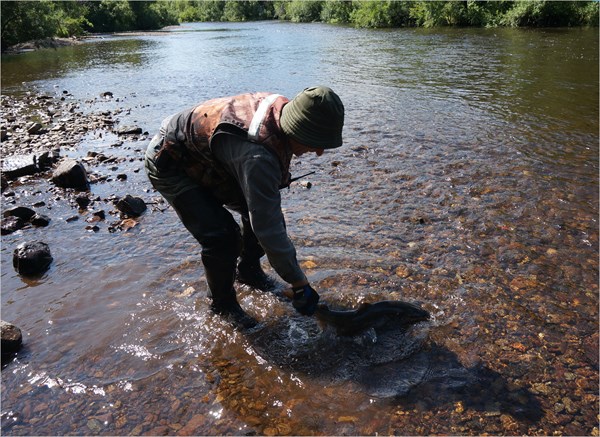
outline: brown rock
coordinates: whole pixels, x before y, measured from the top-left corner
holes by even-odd
[[[14,353],[18,351],[21,347],[22,343],[22,334],[20,329],[14,325],[4,321],[0,321],[1,343],[2,354],[9,353]]]
[[[205,423],[206,419],[203,414],[197,414],[190,419],[178,432],[179,435],[189,436],[195,434],[195,430],[199,428],[203,424]]]

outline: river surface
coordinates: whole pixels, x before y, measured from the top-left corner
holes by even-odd
[[[121,110],[121,124],[139,125],[149,134],[117,148],[112,132],[91,131],[76,148],[64,148],[60,154],[82,159],[90,150],[127,158],[115,167],[107,165],[92,170],[99,174],[127,173],[126,182],[110,178],[91,186],[94,197],[133,194],[153,203],[129,232],[109,232],[111,204],[96,202],[108,214],[95,233],[86,229],[85,214],[51,190],[47,179],[30,178],[11,190],[52,218],[49,228],[28,228],[2,238],[2,318],[19,326],[24,334],[24,350],[2,370],[2,434],[7,435],[243,434],[248,435],[483,434],[598,435],[598,188],[599,50],[597,29],[516,30],[512,29],[360,30],[329,25],[261,22],[251,23],[186,24],[165,32],[96,38],[77,46],[2,56],[2,94],[16,96],[33,91],[66,96],[87,111]],[[314,83],[331,86],[345,103],[344,148],[293,161],[292,174],[312,172],[310,189],[296,182],[282,193],[287,226],[311,282],[328,304],[348,308],[388,298],[417,302],[432,313],[432,319],[402,330],[391,327],[345,339],[294,312],[286,300],[240,286],[237,293],[242,306],[262,323],[255,331],[240,333],[209,311],[199,247],[147,182],[140,157],[165,116],[209,98],[261,90],[292,96]],[[41,279],[22,279],[12,267],[12,253],[18,242],[37,239],[49,243],[55,261]],[[3,195],[3,209],[13,205]],[[107,90],[113,99],[98,99]]]

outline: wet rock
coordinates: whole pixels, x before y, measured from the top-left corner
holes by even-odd
[[[125,125],[120,127],[116,129],[116,133],[119,135],[133,135],[140,134],[142,133],[142,129],[140,127],[136,126],[129,126]]]
[[[85,194],[79,194],[75,199],[75,201],[78,205],[80,209],[85,209],[90,205],[91,201],[91,199]]]
[[[115,203],[116,208],[121,212],[129,216],[136,217],[141,215],[147,208],[146,204],[143,199],[129,195],[126,195],[125,197],[118,200]]]
[[[55,150],[56,151],[47,151],[40,154],[36,156],[36,163],[40,171],[48,169],[60,159],[59,151]]]
[[[29,134],[35,134],[39,133],[42,129],[43,126],[39,123],[37,122],[33,122],[29,124],[26,129]]]
[[[36,241],[32,242],[26,242],[19,245],[15,250],[13,254],[13,265],[19,274],[27,276],[42,274],[48,269],[53,259],[50,252],[49,246],[43,242]]]
[[[33,225],[39,227],[44,227],[48,226],[50,222],[50,218],[44,215],[37,213],[31,218],[30,223]]]
[[[7,187],[8,189],[9,184],[7,179],[3,173],[1,176],[0,174],[1,184],[1,192],[4,192]]]
[[[6,157],[3,162],[2,168],[2,172],[5,177],[9,179],[15,179],[22,176],[33,175],[39,172],[39,169],[37,165],[35,154],[28,154],[26,155],[17,155]]]
[[[36,213],[35,211],[27,207],[20,206],[13,208],[9,209],[4,212],[4,217],[17,217],[25,221],[29,221]]]
[[[133,228],[138,225],[137,221],[133,219],[124,219],[124,220],[111,224],[108,229],[110,231],[108,232],[127,231]]]
[[[58,186],[64,188],[72,188],[81,190],[85,190],[89,189],[89,182],[87,177],[87,173],[83,165],[75,160],[71,159],[64,159],[53,173],[51,180]]]
[[[25,226],[26,222],[19,217],[9,216],[2,221],[1,230],[1,235],[7,235],[17,231],[21,229]]]
[[[105,220],[106,216],[105,211],[103,210],[99,210],[92,212],[92,215],[86,221],[90,223],[92,223],[100,221]]]
[[[20,329],[16,326],[10,323],[0,320],[0,330],[1,344],[2,354],[13,353],[18,352],[22,345],[22,334]]]

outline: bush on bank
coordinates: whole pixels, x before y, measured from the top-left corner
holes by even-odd
[[[169,6],[168,2],[158,1],[136,1],[114,0],[90,1],[92,0],[62,1],[40,0],[42,1],[0,1],[1,32],[1,45],[2,51],[13,45],[27,41],[55,37],[67,37],[78,36],[91,32],[108,32],[134,30],[145,30],[156,29],[169,25],[178,24],[179,17]]]
[[[371,28],[390,27],[479,26],[491,27],[502,26],[514,27],[589,26],[599,26],[599,1],[556,1],[552,0],[488,1],[467,0],[463,1],[405,1],[383,0],[368,1],[334,0],[309,1],[305,0],[265,1],[173,0],[147,1],[106,0],[96,1],[89,0],[67,1],[42,0],[38,1],[5,1],[0,4],[2,50],[20,42],[51,37],[65,37],[76,36],[91,32],[106,32],[156,29],[181,22],[204,21],[244,21],[277,19],[298,22],[324,22]]]

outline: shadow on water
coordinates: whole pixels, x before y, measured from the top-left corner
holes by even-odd
[[[430,322],[422,322],[407,328],[390,326],[369,330],[353,337],[338,337],[331,328],[321,329],[305,318],[283,317],[244,336],[263,359],[287,373],[306,376],[319,382],[318,386],[336,386],[342,389],[349,384],[356,387],[359,393],[399,407],[405,410],[434,411],[458,405],[462,408],[481,412],[487,416],[498,416],[508,414],[518,421],[530,424],[538,423],[544,415],[540,402],[526,387],[510,382],[501,374],[478,363],[470,367],[463,365],[456,354],[447,348],[428,339],[429,329],[435,329]]]
[[[541,404],[537,398],[525,386],[518,386],[508,382],[501,374],[480,364],[470,367],[466,367],[461,364],[456,354],[443,346],[436,344],[430,344],[427,348],[419,352],[413,359],[419,359],[419,355],[424,355],[423,359],[427,360],[430,364],[427,374],[421,383],[415,386],[405,395],[397,396],[394,401],[406,408],[412,408],[434,410],[449,404],[461,405],[461,408],[477,410],[491,416],[503,414],[508,414],[520,421],[524,421],[534,424],[540,421],[544,415]]]

